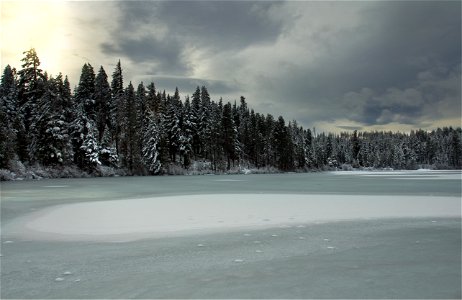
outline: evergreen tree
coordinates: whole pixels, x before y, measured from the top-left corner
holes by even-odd
[[[96,113],[95,88],[95,75],[92,65],[86,63],[82,68],[79,84],[76,90],[75,99],[77,106],[81,103],[86,114],[93,122],[96,122],[97,117]]]
[[[279,169],[285,171],[293,169],[293,146],[289,130],[288,129],[285,124],[285,119],[280,115],[275,125],[273,136],[274,140],[274,144],[276,157],[276,161]]]
[[[80,102],[76,107],[76,110],[74,111],[75,117],[74,121],[70,125],[70,133],[74,155],[73,158],[75,164],[80,168],[87,171],[94,171],[101,163],[99,159],[99,147],[97,141],[97,137],[98,133],[94,121],[87,116],[84,107],[84,103]]]
[[[157,115],[159,112],[160,102],[160,98],[157,97],[156,90],[154,82],[151,82],[147,87],[147,97],[146,95],[147,108],[152,112]]]
[[[222,118],[221,121],[222,139],[224,152],[226,156],[227,162],[227,170],[230,170],[231,166],[231,161],[234,161],[236,158],[236,129],[234,126],[231,103],[228,102],[223,108]]]
[[[0,89],[0,105],[2,105],[7,118],[9,122],[13,122],[16,117],[17,113],[18,99],[17,82],[16,77],[16,70],[7,65],[4,70],[1,80]]]
[[[135,100],[136,111],[137,117],[137,121],[136,128],[138,133],[141,133],[145,127],[144,121],[145,122],[148,111],[147,93],[144,85],[142,81],[138,86],[136,91]],[[143,140],[142,138],[142,134],[139,134],[138,142],[139,142],[138,148],[141,156],[142,144]]]
[[[450,135],[450,161],[451,167],[456,168],[460,168],[462,165],[462,145],[461,138],[462,132],[461,128],[459,128],[455,130],[451,128]]]
[[[109,107],[110,115],[110,128],[112,135],[112,140],[114,141],[117,153],[118,155],[121,151],[120,142],[120,137],[122,129],[120,124],[123,122],[125,105],[125,93],[123,83],[123,76],[122,71],[121,64],[120,60],[119,60],[113,73],[112,78],[111,87],[112,95]]]
[[[103,67],[101,66],[95,79],[95,90],[94,95],[95,103],[96,125],[98,132],[98,143],[101,143],[106,130],[110,124],[110,112],[109,107],[111,100],[111,90],[108,81],[108,77]]]
[[[192,148],[193,134],[194,124],[192,120],[194,119],[190,102],[189,96],[185,98],[185,103],[183,107],[182,119],[181,128],[181,133],[179,141],[180,146],[179,148],[180,154],[183,159],[183,167],[188,168],[190,164],[190,157],[192,154],[193,149]]]
[[[202,153],[203,147],[201,136],[202,128],[202,123],[201,116],[202,112],[201,97],[201,92],[199,86],[197,86],[196,90],[192,96],[191,105],[191,116],[190,120],[192,124],[192,137],[193,135],[192,145],[193,151],[196,157]]]
[[[17,94],[15,72],[8,64],[4,70],[1,80],[0,89],[0,163],[0,168],[7,168],[9,161],[13,159],[15,155],[17,130],[15,130],[14,121],[18,118],[17,111]]]
[[[19,78],[18,87],[18,118],[17,125],[24,125],[24,130],[18,127],[18,133],[17,137],[18,141],[18,154],[23,161],[28,161],[30,150],[29,148],[34,132],[30,130],[33,116],[36,112],[37,103],[42,96],[45,90],[46,76],[40,68],[40,61],[34,47],[29,50],[22,53],[26,56],[21,61],[23,61],[22,68],[18,73]]]
[[[71,145],[69,141],[69,125],[66,120],[64,112],[65,101],[62,97],[63,85],[64,85],[61,74],[55,79],[51,77],[47,82],[46,91],[38,103],[36,113],[33,119],[33,128],[34,134],[31,145],[31,152],[30,157],[33,157],[45,165],[51,165],[62,164],[70,159],[72,154],[71,149]]]
[[[214,124],[211,124],[211,116],[213,108],[212,107],[210,97],[207,88],[204,86],[202,86],[201,91],[200,117],[198,122],[199,126],[198,131],[199,129],[199,135],[202,155],[206,160],[211,153],[211,152],[214,147],[212,140],[211,131],[215,126]],[[217,119],[220,120],[220,118]]]
[[[140,145],[139,139],[140,137],[137,128],[138,121],[136,105],[136,97],[135,93],[134,88],[131,81],[125,91],[125,100],[126,105],[124,111],[122,126],[122,132],[121,136],[123,142],[121,150],[122,150],[122,161],[124,165],[130,172],[135,173],[139,172],[141,167],[141,161],[139,145]]]
[[[221,123],[223,108],[222,102],[218,103],[218,104],[213,101],[211,101],[208,106],[208,113],[210,120],[206,123],[206,127],[205,131],[208,138],[207,142],[204,146],[205,153],[209,156],[212,164],[213,170],[216,171],[219,169],[223,169],[221,163],[223,156],[223,150],[222,133],[223,129]]]
[[[173,97],[167,97],[167,110],[164,116],[164,124],[163,128],[165,132],[169,149],[169,158],[171,162],[175,163],[177,154],[179,150],[180,145],[181,129],[181,120],[180,115],[181,109],[179,100],[177,95]]]
[[[161,173],[161,166],[159,148],[159,144],[160,138],[159,129],[153,113],[150,111],[146,117],[145,125],[146,127],[143,133],[143,139],[142,160],[144,164],[152,175]]]

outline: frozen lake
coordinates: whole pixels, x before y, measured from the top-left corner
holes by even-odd
[[[1,298],[461,298],[461,173],[457,171],[407,171],[403,172],[340,172],[305,174],[106,178],[52,180],[28,182],[7,182],[1,184]]]

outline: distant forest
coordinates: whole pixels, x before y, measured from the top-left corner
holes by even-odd
[[[390,168],[397,169],[438,168],[460,169],[462,165],[461,128],[438,128],[432,131],[416,130],[409,133],[387,132],[315,133],[311,130],[302,128],[295,120],[287,122],[282,116],[263,115],[249,108],[245,98],[241,97],[238,103],[212,100],[205,86],[197,87],[192,96],[181,99],[178,89],[171,95],[157,89],[153,81],[146,86],[141,82],[135,87],[132,82],[124,85],[123,70],[119,60],[110,81],[103,67],[96,72],[89,63],[83,65],[79,83],[72,92],[67,76],[59,75],[52,77],[40,68],[40,62],[35,49],[24,52],[22,68],[18,71],[9,65],[4,68],[0,86],[1,109],[0,114],[0,176],[3,180],[21,177],[78,177],[80,173],[93,176],[126,175],[186,174],[240,172],[251,170],[265,172],[365,168]]]

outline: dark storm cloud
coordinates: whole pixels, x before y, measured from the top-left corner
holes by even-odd
[[[369,125],[397,122],[419,126],[419,122],[437,117],[445,117],[435,112],[430,114],[431,108],[441,105],[452,106],[455,112],[460,112],[460,75],[461,31],[460,2],[441,2],[388,1],[380,2],[362,3],[360,24],[351,30],[343,31],[332,40],[325,54],[319,57],[314,63],[293,68],[290,73],[283,74],[278,83],[281,93],[294,95],[292,105],[299,108],[299,118],[306,119],[308,123],[318,120],[346,118]],[[371,92],[367,95],[360,91],[365,88]],[[423,79],[424,74],[431,74],[431,78]],[[301,3],[302,7],[310,3]]]
[[[158,70],[167,71],[171,74],[183,74],[189,72],[189,66],[182,56],[181,46],[176,39],[167,38],[161,39],[151,36],[143,36],[139,37],[121,37],[114,43],[104,43],[100,45],[104,53],[112,55],[123,55],[128,57],[132,61],[136,63],[154,63]]]
[[[188,37],[192,41],[196,40],[202,44],[198,46],[226,49],[231,48],[241,48],[259,43],[272,42],[278,37],[282,29],[283,24],[272,19],[268,18],[268,13],[272,6],[279,4],[276,2],[262,2],[220,1],[167,1],[158,6],[157,17],[163,22],[167,24],[171,31],[184,37]]]
[[[112,35],[116,38],[110,43],[101,43],[101,48],[104,53],[115,55],[122,55],[137,63],[147,62],[156,64],[158,73],[163,74],[186,75],[191,69],[191,62],[188,56],[188,49],[191,48],[214,52],[233,49],[238,49],[259,43],[274,41],[282,30],[282,23],[271,20],[267,16],[268,10],[278,2],[269,2],[203,1],[122,1],[117,3],[121,14],[118,20],[118,25]]]
[[[157,2],[147,1],[125,2],[119,3],[123,15],[121,21],[121,28],[130,28],[139,24],[160,24],[167,27],[170,34],[202,47],[239,48],[266,42],[272,42],[279,36],[284,24],[280,21],[268,18],[269,11],[281,2],[223,1],[163,1]]]
[[[183,93],[192,93],[197,85],[208,85],[213,98],[229,97],[233,100],[243,94],[257,111],[284,115],[287,120],[296,119],[306,126],[313,126],[318,122],[335,122],[340,119],[353,121],[339,125],[343,129],[379,124],[400,123],[422,126],[434,120],[460,117],[461,3],[456,1],[374,1],[344,2],[288,1],[280,2],[258,1],[121,1],[116,4],[120,13],[110,41],[99,45],[105,54],[115,55],[133,61],[134,76],[145,79],[153,78],[160,88],[172,89],[177,85]]]

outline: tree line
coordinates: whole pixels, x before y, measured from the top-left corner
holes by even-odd
[[[20,161],[27,165],[39,164],[44,166],[59,167],[71,165],[90,173],[97,173],[99,166],[105,166],[125,170],[129,174],[143,175],[168,173],[169,167],[174,166],[187,170],[196,161],[206,162],[212,172],[225,171],[237,166],[252,168],[273,168],[283,171],[321,169],[351,166],[360,167],[411,169],[421,167],[462,168],[462,155],[461,128],[444,127],[430,131],[416,130],[409,133],[389,132],[315,133],[298,125],[297,121],[286,122],[282,116],[275,118],[270,114],[264,115],[249,108],[245,98],[241,97],[238,103],[212,100],[205,86],[197,87],[192,95],[181,98],[177,87],[173,95],[157,89],[153,81],[146,86],[141,82],[136,87],[130,82],[125,86],[120,59],[113,72],[111,81],[102,66],[96,72],[89,63],[83,65],[79,83],[72,92],[67,75],[50,76],[40,68],[40,61],[35,50],[31,49],[24,53],[22,68],[18,71],[9,65],[5,67],[0,84],[1,109],[0,114],[0,168],[9,169],[12,161]]]

